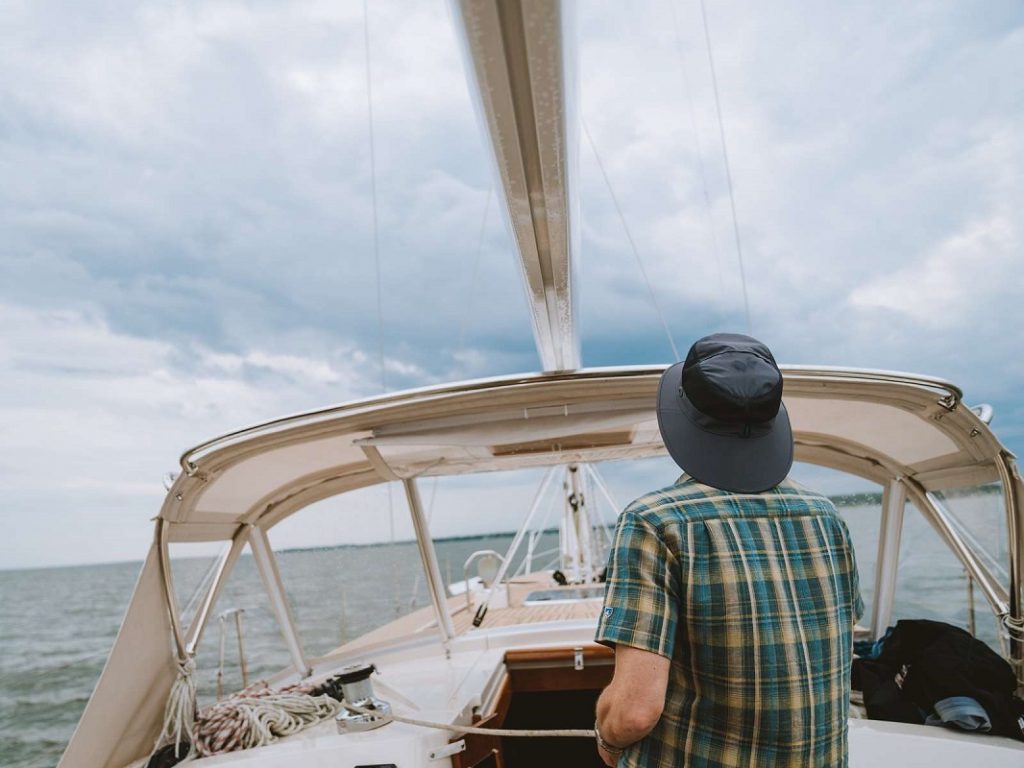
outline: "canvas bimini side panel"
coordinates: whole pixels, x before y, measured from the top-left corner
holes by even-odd
[[[152,749],[162,724],[164,707],[177,671],[171,644],[171,627],[164,598],[158,547],[153,543],[145,561],[120,630],[102,674],[60,762],[57,768],[119,768],[147,755]]]

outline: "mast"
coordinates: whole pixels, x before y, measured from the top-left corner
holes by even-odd
[[[501,184],[499,197],[513,236],[531,312],[535,341],[544,371],[574,370],[581,366],[574,288],[573,256],[579,249],[577,183],[578,129],[574,47],[569,45],[567,5],[555,0],[456,0],[456,28],[460,27],[471,74],[471,92],[480,110]]]

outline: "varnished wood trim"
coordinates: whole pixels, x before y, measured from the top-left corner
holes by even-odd
[[[575,660],[575,649],[581,646],[585,666],[592,664],[606,665],[614,663],[614,651],[608,647],[594,643],[590,643],[579,646],[571,646],[550,648],[512,649],[505,652],[505,664],[511,670],[517,667],[553,666],[558,667],[567,665],[573,667]]]

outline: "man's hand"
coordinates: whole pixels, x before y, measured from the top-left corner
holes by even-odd
[[[616,647],[614,676],[611,683],[602,694],[597,703],[597,720],[602,737],[612,746],[624,746],[632,744],[647,735],[656,725],[662,714],[669,676],[670,660],[658,654],[620,644]],[[617,758],[599,747],[599,754],[606,765],[615,765]]]

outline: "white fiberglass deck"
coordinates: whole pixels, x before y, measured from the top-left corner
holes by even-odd
[[[378,696],[389,701],[401,716],[451,723],[469,723],[474,707],[484,704],[483,714],[487,714],[488,697],[494,697],[505,674],[505,653],[514,649],[586,646],[593,636],[595,621],[576,620],[543,625],[506,626],[470,631],[453,641],[450,659],[439,644],[430,641],[395,652],[380,648],[364,656],[381,671],[373,680]],[[448,763],[429,759],[430,753],[447,745],[451,735],[443,731],[394,723],[370,732],[338,735],[333,721],[329,721],[269,746],[198,760],[198,765],[249,768],[351,768],[392,764],[406,768],[425,768]],[[1024,763],[1024,745],[1004,738],[957,733],[943,728],[851,719],[850,724],[850,767],[857,768],[1020,768]]]

